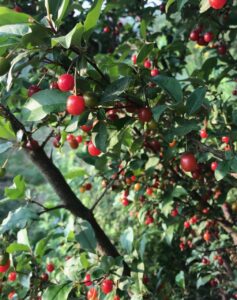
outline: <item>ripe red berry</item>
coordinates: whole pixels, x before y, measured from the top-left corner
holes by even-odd
[[[211,170],[214,171],[217,169],[218,165],[219,164],[215,161],[216,162],[212,162],[211,165]]]
[[[208,230],[204,232],[206,233],[203,234],[203,239],[207,242],[209,242],[211,239],[211,234]]]
[[[79,145],[77,140],[75,139],[76,138],[72,139],[68,141],[71,148],[73,149],[77,149]]]
[[[176,207],[175,210],[174,208],[171,212],[171,216],[173,217],[176,217],[178,215],[178,211]]]
[[[232,93],[235,97],[237,94],[237,90],[233,90]]]
[[[151,76],[154,77],[158,75],[159,75],[159,70],[156,68],[155,68],[151,70]]]
[[[104,279],[101,285],[101,289],[104,294],[109,294],[113,289],[113,281],[109,279]]]
[[[209,0],[209,3],[211,7],[217,10],[223,8],[225,5],[227,1],[228,0]]]
[[[137,63],[137,55],[134,54],[134,56],[133,54],[131,59],[134,65],[135,64]]]
[[[40,91],[41,90],[39,86],[35,85],[31,85],[28,89],[28,97],[32,97],[32,95]]]
[[[204,258],[203,257],[202,262],[204,265],[209,265],[210,264],[210,260],[206,258]]]
[[[66,138],[66,139],[69,143],[70,141],[75,139],[75,136],[72,134],[68,134]]]
[[[150,196],[151,195],[153,194],[153,189],[150,187],[149,186],[146,190],[146,194]]]
[[[120,300],[120,297],[117,295],[115,295],[113,299],[114,300]]]
[[[9,270],[10,264],[10,260],[7,260],[3,265],[0,261],[0,273],[4,273],[7,272],[8,268]]]
[[[192,172],[198,169],[198,165],[195,157],[192,153],[185,153],[181,156],[180,160],[181,168],[186,172]]]
[[[10,292],[8,295],[8,299],[10,300],[11,298],[12,300],[15,295],[16,294],[15,291]]]
[[[75,138],[79,144],[82,142],[83,138],[80,134],[79,136],[76,136]]]
[[[189,221],[185,221],[184,224],[184,226],[186,229],[190,228],[190,224]]]
[[[46,268],[49,273],[50,273],[54,271],[55,267],[53,263],[48,263],[50,264],[47,264]]]
[[[196,224],[198,220],[197,216],[194,215],[190,220],[191,225],[192,224]]]
[[[128,199],[127,198],[123,198],[122,203],[123,206],[128,206],[130,203]]]
[[[54,81],[50,83],[50,89],[59,89],[58,82]]]
[[[199,36],[198,41],[197,39],[197,44],[201,46],[206,46],[207,45],[206,41],[205,41],[203,36]]]
[[[14,282],[15,281],[17,277],[17,273],[15,272],[10,272],[8,276],[8,280]]]
[[[88,151],[91,156],[99,156],[101,153],[101,151],[94,145],[92,141],[90,141],[88,145]]]
[[[131,177],[132,182],[135,182],[136,181],[136,177],[137,176],[133,175]]]
[[[41,280],[45,282],[48,281],[49,277],[47,273],[43,273],[43,275],[42,273],[40,277],[41,279]]]
[[[58,83],[58,86],[60,90],[64,92],[68,91],[73,90],[74,86],[74,77],[70,74],[64,74],[60,76],[57,83]]]
[[[218,283],[217,279],[212,279],[211,281],[210,279],[210,284],[212,287],[216,287],[218,284]]]
[[[87,191],[91,190],[92,186],[92,184],[91,183],[87,183],[85,184],[85,188]]]
[[[148,215],[145,220],[145,224],[148,225],[152,224],[153,222],[154,224],[154,218],[152,216]]]
[[[199,37],[199,32],[196,30],[194,30],[190,33],[189,38],[190,40],[194,41],[198,41]]]
[[[229,138],[228,136],[223,136],[221,139],[223,143],[224,143],[228,144],[230,139]]]
[[[82,96],[72,95],[68,97],[67,102],[67,112],[72,115],[76,116],[82,114],[84,112],[85,108],[85,102],[83,97]]]
[[[97,298],[97,294],[98,296],[97,290],[93,287],[91,288],[90,289],[87,293],[87,300],[96,300]]]
[[[207,131],[206,133],[206,129],[201,129],[200,132],[200,136],[203,140],[204,139],[208,137]]]
[[[13,9],[14,11],[19,12],[19,13],[23,11],[21,7],[17,5],[15,5],[15,7]]]
[[[225,55],[227,51],[227,49],[226,45],[222,45],[218,46],[217,50],[220,55]]]
[[[91,130],[93,127],[92,123],[91,125],[83,125],[80,127],[84,132],[88,132],[91,131]]]
[[[91,286],[92,284],[91,278],[90,274],[86,274],[85,279],[84,277],[84,282],[85,286]]]
[[[152,68],[151,67],[151,61],[148,59],[147,58],[144,62],[144,67],[148,69]]]
[[[103,32],[105,33],[109,33],[111,31],[109,26],[105,26],[107,27],[104,27]]]
[[[40,147],[37,141],[33,139],[29,140],[28,140],[25,147],[28,149],[33,151],[39,149]]]
[[[204,38],[205,42],[209,43],[210,42],[214,39],[214,34],[211,32],[207,32],[204,34]]]
[[[141,122],[143,123],[151,121],[152,117],[152,112],[150,108],[146,107],[142,108],[140,108],[138,112],[138,117],[140,121]]]

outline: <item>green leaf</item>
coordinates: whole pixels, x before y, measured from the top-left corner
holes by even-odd
[[[153,78],[152,81],[160,86],[175,102],[181,102],[183,99],[183,93],[179,82],[174,78],[161,75],[157,75],[159,76]]]
[[[175,228],[175,227],[176,226],[172,225],[170,226],[166,229],[166,230],[164,234],[165,239],[168,245],[171,245],[173,239]]]
[[[224,161],[222,162],[218,162],[218,166],[216,170],[215,171],[215,177],[217,181],[219,181],[223,179],[228,173],[230,170],[230,166],[228,162]]]
[[[176,275],[175,280],[176,284],[183,289],[185,289],[185,280],[184,271],[181,271]]]
[[[11,126],[10,122],[5,120],[4,118],[0,116],[0,138],[8,140],[12,140],[15,139],[15,134]]]
[[[147,162],[145,166],[145,170],[148,170],[146,169],[157,167],[157,166],[159,162],[159,158],[155,157],[150,157]]]
[[[139,253],[141,258],[143,259],[145,251],[146,245],[148,241],[147,236],[144,234],[142,237],[141,242],[140,240]]]
[[[67,35],[55,38],[52,38],[51,45],[52,43],[52,47],[54,47],[59,44],[65,48],[68,49],[73,45],[80,47],[81,45],[82,37],[84,30],[84,26],[81,24],[83,23],[78,23]]]
[[[165,111],[168,107],[165,105],[157,105],[159,106],[154,106],[156,107],[152,108],[152,112],[154,120],[157,122],[158,122],[163,112],[165,112]]]
[[[93,253],[95,253],[96,246],[97,244],[93,228],[92,227],[87,221],[81,221],[79,225],[80,231],[80,233],[76,235],[76,239],[79,243],[81,245],[82,249],[87,250]]]
[[[210,275],[206,275],[208,276],[200,277],[199,277],[196,283],[196,285],[197,289],[209,282],[212,278],[212,276]]]
[[[22,244],[16,243],[12,243],[7,247],[6,251],[11,254],[13,253],[20,252],[30,252],[30,250],[29,246]]]
[[[0,36],[11,36],[9,35],[23,36],[31,32],[32,31],[29,25],[23,24],[13,24],[11,25],[5,25],[0,27]]]
[[[9,188],[5,188],[5,196],[13,200],[20,199],[24,197],[26,188],[24,179],[21,175],[17,175],[13,180],[14,184]]]
[[[83,168],[78,167],[78,168],[73,169],[68,171],[65,175],[65,178],[68,179],[73,179],[79,177],[83,177],[88,174]]]
[[[204,13],[205,12],[210,8],[210,4],[209,1],[205,0],[201,0],[200,7],[200,13]]]
[[[176,0],[168,0],[168,1],[165,8],[166,14],[168,12],[169,8]]]
[[[134,235],[132,227],[128,227],[123,233],[120,238],[120,241],[122,248],[126,250],[128,254],[132,252],[134,237]]]
[[[190,96],[187,101],[186,109],[188,114],[191,115],[198,111],[201,107],[204,101],[205,96],[206,92],[206,88],[205,87],[201,87],[197,89],[190,95]]]
[[[104,122],[98,122],[92,131],[97,132],[97,133],[95,137],[95,143],[96,147],[98,147],[102,152],[106,152],[106,151],[108,144],[108,136],[107,127]]]
[[[14,211],[9,212],[8,216],[4,219],[1,225],[0,230],[0,234],[4,234],[4,233],[17,228],[20,229],[26,227],[27,223],[33,220],[39,219],[37,214],[33,209],[28,206],[23,206],[25,207],[20,207]]]
[[[130,77],[124,77],[115,81],[108,86],[103,94],[101,99],[101,103],[108,102],[118,99],[119,95],[120,95],[128,88],[132,81],[132,78]]]
[[[48,245],[48,241],[50,240],[50,237],[45,237],[47,238],[44,238],[37,242],[37,243],[35,247],[35,251],[34,252],[36,257],[43,257],[45,253],[47,245]]]
[[[65,16],[69,7],[70,7],[71,1],[72,0],[62,0],[61,3],[61,4],[58,10],[56,24],[59,25],[62,23],[62,20]]]
[[[98,20],[100,16],[102,5],[104,1],[105,0],[95,0],[91,8],[91,9],[87,15],[86,19],[84,23],[85,32],[84,35],[85,40],[88,40],[92,32],[92,31],[96,25]]]
[[[0,154],[5,152],[10,149],[13,145],[14,144],[10,142],[6,142],[4,143],[0,143]]]
[[[0,26],[3,25],[13,24],[28,23],[30,16],[24,13],[19,13],[14,11],[14,10],[6,8],[1,6],[0,9]]]
[[[43,294],[42,300],[67,300],[70,293],[73,287],[73,283],[71,282],[67,282],[63,284],[51,285],[47,288]]]
[[[146,19],[142,19],[140,27],[140,34],[143,39],[146,39],[146,35],[147,25],[147,20]]]
[[[177,7],[180,12],[184,6],[189,0],[177,0]]]
[[[22,111],[24,119],[28,121],[38,121],[42,119],[48,115],[50,113],[56,113],[64,111],[66,108],[66,102],[69,95],[69,93],[62,93],[61,91],[54,89],[50,90],[43,90],[39,92],[34,94],[27,103],[23,106],[23,110]]]
[[[152,51],[154,47],[154,43],[149,43],[151,44],[144,44],[140,51],[139,52],[137,56],[137,64],[139,64],[143,62],[146,57],[147,59],[147,57],[151,51]]]

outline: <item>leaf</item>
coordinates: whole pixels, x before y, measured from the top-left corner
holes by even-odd
[[[184,6],[189,0],[177,0],[177,7],[180,12]]]
[[[84,31],[84,27],[81,22],[75,25],[75,26],[67,35],[55,38],[52,38],[51,45],[52,43],[52,47],[54,47],[58,44],[59,44],[65,48],[68,49],[72,46],[70,45],[75,45],[79,47],[81,46],[82,36]]]
[[[13,143],[9,142],[4,142],[6,143],[0,143],[0,154],[5,152],[13,146]]]
[[[196,283],[196,285],[197,289],[204,285],[212,279],[212,276],[210,275],[206,275],[208,276],[200,277],[199,277]]]
[[[140,34],[143,39],[146,39],[146,35],[147,25],[147,20],[146,19],[142,19],[140,27]]]
[[[139,253],[141,258],[143,259],[145,251],[146,245],[148,241],[148,240],[145,234],[142,236],[141,242],[140,240]]]
[[[165,112],[165,111],[168,107],[165,105],[159,105],[155,106],[153,109],[152,107],[152,112],[154,120],[157,122],[158,122],[163,112]]]
[[[80,233],[76,235],[76,239],[79,243],[80,244],[82,249],[87,250],[93,253],[95,253],[96,246],[97,244],[94,232],[92,226],[86,221],[81,221],[79,226],[80,228]]]
[[[176,284],[183,289],[185,289],[185,280],[184,271],[181,271],[176,275],[175,280]]]
[[[68,179],[73,179],[79,177],[84,177],[84,176],[89,174],[82,168],[79,167],[68,171],[65,175],[65,178]]]
[[[46,248],[48,244],[49,239],[50,241],[50,237],[45,237],[47,238],[44,238],[37,242],[37,244],[36,244],[34,253],[36,257],[40,257],[44,256],[46,249]]]
[[[194,91],[189,97],[187,101],[186,109],[188,114],[191,115],[198,111],[201,107],[204,101],[205,96],[206,92],[206,88],[204,87],[200,87]]]
[[[40,92],[34,94],[30,99],[23,107],[22,113],[25,120],[30,121],[38,121],[42,119],[48,115],[50,113],[56,113],[64,111],[66,108],[66,102],[69,95],[69,93],[63,93],[55,89],[51,89],[53,90],[46,90],[38,91]]]
[[[107,127],[104,122],[98,122],[94,128],[93,131],[97,132],[96,136],[95,137],[95,143],[96,147],[98,147],[102,152],[106,152],[107,147],[108,143],[108,136]]]
[[[33,209],[28,206],[23,206],[25,207],[20,207],[14,211],[9,212],[8,216],[4,219],[1,225],[0,230],[0,234],[4,234],[4,233],[17,228],[20,229],[26,227],[27,223],[33,220],[39,219],[37,214]]]
[[[10,187],[9,188],[5,188],[5,196],[13,200],[20,199],[24,197],[26,188],[24,179],[21,175],[17,175],[13,180],[14,184]]]
[[[62,23],[62,20],[64,17],[65,16],[70,4],[71,4],[71,0],[62,0],[61,3],[61,4],[58,10],[56,24],[59,25]]]
[[[216,170],[215,171],[215,177],[217,181],[219,181],[223,179],[228,173],[230,170],[230,164],[229,166],[228,162],[224,161],[222,162],[218,162],[218,166]]]
[[[43,292],[42,300],[67,300],[70,293],[73,287],[73,282],[67,282],[63,284],[51,285],[46,289],[44,293]]]
[[[19,13],[14,11],[14,10],[4,7],[1,6],[0,9],[0,26],[3,25],[13,24],[28,23],[30,16],[24,13]]]
[[[143,62],[144,60],[149,54],[153,49],[154,47],[154,43],[149,43],[151,44],[144,44],[140,51],[139,52],[137,56],[137,64],[139,64]]]
[[[165,8],[166,14],[168,12],[169,8],[176,0],[168,0],[168,1]]]
[[[30,252],[30,248],[26,245],[17,243],[13,243],[11,244],[7,247],[6,251],[11,254],[13,253],[20,252]]]
[[[165,90],[168,95],[176,102],[181,102],[183,99],[183,93],[179,82],[174,78],[161,75],[157,75],[159,76],[153,78],[152,81],[159,85],[163,90]]]
[[[165,234],[164,236],[166,241],[168,245],[171,245],[171,243],[173,239],[175,228],[172,224],[171,226],[170,226],[166,229]]]
[[[0,26],[0,36],[11,36],[9,35],[23,36],[33,31],[31,29],[29,26],[30,25],[22,24],[11,24],[13,25],[8,25]]]
[[[94,27],[95,27],[100,16],[102,5],[104,1],[105,0],[95,0],[91,8],[91,9],[87,15],[86,19],[84,23],[85,32],[84,35],[83,35],[86,40],[88,40],[91,34]]]
[[[19,230],[17,234],[17,241],[19,244],[23,244],[29,247],[30,249],[30,244],[28,236],[28,233],[26,228]]]
[[[133,252],[132,251],[133,245],[134,235],[132,227],[128,227],[123,233],[120,238],[120,242],[123,249],[124,249],[129,253]]]
[[[103,94],[101,99],[101,103],[112,101],[118,99],[119,94],[120,95],[128,88],[132,81],[132,78],[130,77],[124,77],[115,81],[108,86]]]
[[[205,0],[201,0],[200,7],[200,13],[204,13],[206,11],[211,7],[209,1]]]
[[[4,118],[0,116],[0,138],[8,140],[12,140],[15,139],[15,134],[11,126],[10,122],[5,120]]]
[[[145,170],[150,169],[148,168],[153,168],[157,166],[159,162],[159,158],[155,157],[150,157],[147,162],[145,166]]]

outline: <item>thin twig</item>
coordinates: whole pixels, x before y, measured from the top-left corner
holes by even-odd
[[[46,207],[45,210],[38,213],[38,215],[42,215],[42,214],[50,212],[54,210],[60,209],[64,209],[62,208],[66,209],[66,206],[64,205],[60,205],[50,208],[47,209]]]

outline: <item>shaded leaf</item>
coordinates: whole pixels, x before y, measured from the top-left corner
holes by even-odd
[[[5,188],[5,196],[13,200],[20,199],[24,197],[26,188],[24,179],[21,175],[17,175],[13,180],[14,184],[9,188]]]

